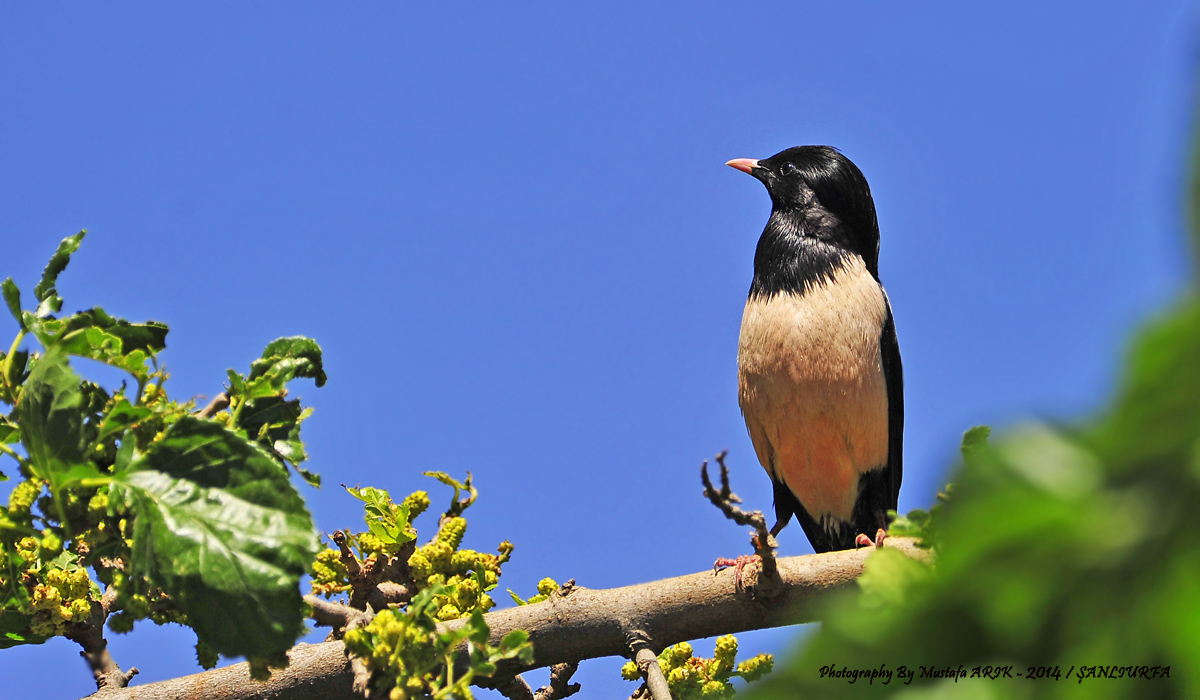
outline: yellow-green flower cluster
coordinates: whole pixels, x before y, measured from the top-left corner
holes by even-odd
[[[685,641],[667,648],[658,657],[658,663],[665,676],[673,698],[680,700],[725,700],[733,696],[734,688],[729,681],[730,677],[738,676],[749,682],[757,680],[771,671],[773,667],[773,657],[768,654],[762,654],[736,665],[737,639],[730,634],[717,639],[713,659],[704,659],[693,656],[693,648]],[[625,680],[634,681],[641,679],[640,671],[634,661],[629,661],[622,668],[622,676]]]
[[[344,643],[350,652],[364,659],[373,672],[375,690],[389,693],[390,700],[405,700],[411,697],[420,697],[431,693],[440,655],[437,645],[437,637],[427,621],[416,615],[408,615],[395,609],[384,609],[366,626],[350,630],[345,634]]]
[[[336,594],[348,591],[350,587],[347,570],[341,559],[339,551],[327,548],[318,553],[311,569],[312,585],[313,594],[324,595],[327,599]]]
[[[753,682],[770,673],[773,669],[773,656],[770,654],[760,654],[737,665],[737,672],[734,674],[742,678],[747,682]]]
[[[525,605],[543,602],[549,598],[552,593],[560,589],[560,585],[553,579],[548,577],[542,579],[537,586],[538,594],[533,596],[526,600],[522,599],[509,589],[510,595],[518,605]]]
[[[91,582],[85,569],[52,569],[45,574],[45,583],[39,583],[32,590],[30,599],[33,616],[30,626],[31,633],[42,636],[53,636],[62,634],[66,623],[84,621],[91,612],[91,603],[93,599]]]
[[[112,571],[112,584],[118,591],[117,603],[118,611],[108,617],[107,625],[113,632],[123,634],[132,630],[136,621],[149,618],[157,625],[172,623],[188,625],[186,616],[165,593],[156,588],[148,588],[144,579],[131,577],[121,570]]]
[[[431,503],[428,493],[422,490],[419,490],[412,493],[402,501],[401,506],[407,506],[409,514],[409,520],[410,522],[428,509]]]
[[[496,604],[486,592],[498,585],[502,564],[507,561],[512,551],[512,545],[506,541],[500,545],[496,555],[460,548],[468,523],[463,517],[453,517],[445,520],[434,539],[426,545],[417,548],[408,561],[418,591],[441,584],[455,590],[455,595],[440,595],[436,597],[437,619],[447,621],[466,616],[476,609],[486,612]],[[484,587],[481,591],[475,577],[476,570],[482,570]]]
[[[32,506],[40,494],[42,482],[34,478],[30,478],[16,485],[10,495],[9,502],[9,516],[13,518],[25,518],[29,516]]]

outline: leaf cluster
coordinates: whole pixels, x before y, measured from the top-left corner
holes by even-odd
[[[24,309],[18,285],[9,277],[0,288],[19,329],[7,352],[0,354],[0,401],[12,408],[0,418],[0,452],[15,461],[21,478],[0,513],[0,646],[40,642],[54,635],[74,635],[100,605],[101,585],[117,595],[105,610],[110,630],[127,633],[139,619],[186,624],[197,632],[200,662],[212,666],[217,653],[262,660],[279,657],[305,630],[299,580],[312,563],[318,544],[311,518],[287,474],[290,466],[314,483],[316,478],[298,467],[305,457],[299,425],[311,412],[287,396],[286,383],[302,376],[325,382],[319,346],[307,338],[282,338],[271,343],[246,375],[229,370],[228,411],[212,417],[196,413],[193,401],[172,401],[165,386],[169,376],[157,357],[166,347],[168,326],[158,322],[130,323],[97,307],[62,317],[58,279],[86,235],[82,232],[61,242],[34,289],[35,309]],[[70,361],[74,356],[105,363],[126,372],[131,379],[112,389],[77,376]]]

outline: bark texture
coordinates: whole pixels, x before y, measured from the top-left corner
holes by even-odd
[[[498,677],[536,668],[606,656],[630,656],[631,639],[639,633],[649,638],[655,651],[679,642],[717,635],[816,621],[821,602],[833,593],[854,584],[874,547],[777,559],[778,577],[761,576],[757,564],[743,571],[745,588],[735,587],[733,570],[699,573],[621,588],[593,590],[576,586],[567,596],[555,596],[541,603],[487,613],[493,645],[514,629],[527,629],[534,646],[534,662],[528,667],[501,667]],[[341,641],[299,646],[289,652],[290,668],[275,672],[269,682],[262,683],[251,680],[245,663],[147,685],[122,688],[104,688],[91,697],[106,700],[176,700],[205,698],[216,700],[354,700],[353,675]],[[907,538],[888,538],[884,545],[921,560],[930,556]]]

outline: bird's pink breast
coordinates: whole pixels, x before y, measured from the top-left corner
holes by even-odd
[[[745,308],[739,342],[739,400],[758,458],[768,472],[786,484],[813,518],[849,521],[858,493],[859,475],[886,464],[888,449],[888,404],[880,350],[880,334],[888,311],[883,291],[857,255],[827,281],[798,294],[780,293],[767,298],[750,298]]]

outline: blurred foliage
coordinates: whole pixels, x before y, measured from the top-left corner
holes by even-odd
[[[1117,397],[1097,416],[1077,426],[1024,425],[987,444],[982,430],[968,431],[953,493],[931,513],[916,512],[895,521],[892,533],[922,534],[937,554],[932,568],[886,548],[870,555],[857,594],[833,603],[818,634],[760,689],[757,697],[846,697],[1115,698],[1200,697],[1200,540],[1192,530],[1200,505],[1200,301],[1191,292],[1136,336]]]
[[[289,467],[314,484],[318,478],[298,466],[305,458],[299,427],[311,412],[287,396],[286,383],[302,376],[324,383],[320,347],[308,338],[282,338],[271,343],[246,375],[229,370],[229,411],[207,418],[196,413],[194,402],[170,400],[165,386],[169,376],[156,357],[166,346],[168,327],[159,322],[131,323],[95,308],[58,318],[64,304],[56,283],[86,235],[82,232],[62,240],[34,289],[35,310],[27,310],[11,277],[0,284],[6,306],[18,324],[18,333],[0,359],[0,402],[13,407],[0,417],[0,453],[15,461],[20,478],[0,512],[0,648],[39,642],[56,635],[86,638],[85,622],[100,610],[101,585],[116,594],[108,624],[111,632],[128,633],[140,619],[183,624],[197,632],[197,661],[211,668],[218,654],[247,656],[260,674],[286,660],[282,655],[305,630],[300,581],[318,549],[318,538],[302,498],[289,481]],[[124,370],[132,381],[111,389],[80,378],[71,367],[71,357],[84,357]],[[41,348],[20,349],[32,337]]]
[[[673,700],[726,700],[734,696],[735,688],[729,680],[733,677],[739,677],[748,682],[754,682],[773,670],[773,656],[769,654],[760,654],[740,663],[736,661],[738,650],[738,640],[732,635],[725,635],[716,640],[713,659],[706,659],[694,656],[691,644],[684,642],[666,648],[658,656],[658,664],[665,677]],[[621,668],[622,677],[629,681],[642,680],[642,675],[635,661],[629,661]]]

